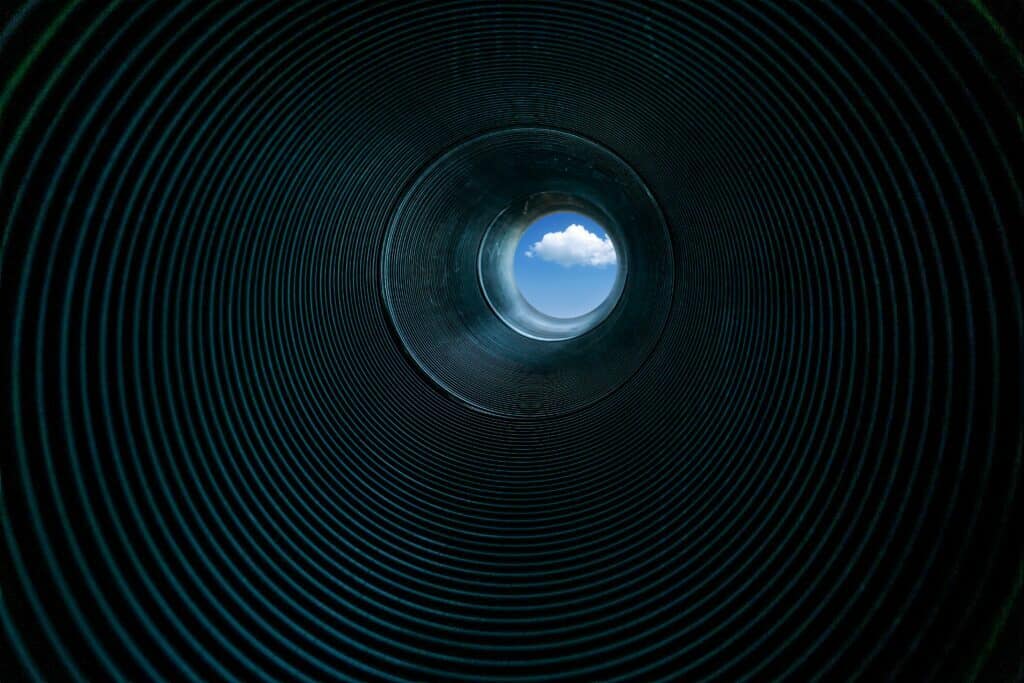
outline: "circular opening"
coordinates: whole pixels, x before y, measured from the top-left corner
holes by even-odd
[[[579,212],[561,211],[544,215],[528,226],[519,241],[514,258],[514,275],[516,287],[526,301],[539,312],[549,316],[566,319],[579,317],[598,308],[612,293],[618,274],[618,255],[612,240],[598,222]]]
[[[626,279],[628,255],[622,248],[621,228],[614,218],[595,204],[578,196],[557,192],[545,192],[530,195],[509,205],[492,222],[480,245],[478,269],[482,291],[493,312],[512,329],[524,336],[543,341],[562,341],[577,337],[595,328],[609,316],[623,292]]]
[[[398,340],[418,370],[447,394],[484,413],[508,416],[565,415],[605,397],[629,379],[650,356],[665,330],[675,291],[675,253],[663,215],[653,196],[627,163],[602,146],[570,133],[541,128],[516,128],[490,132],[464,142],[426,166],[397,205],[384,237],[380,262],[382,299]],[[596,223],[613,244],[616,256],[613,288],[597,307],[571,319],[546,314],[527,301],[516,281],[515,258],[526,231],[545,216],[574,212]],[[544,237],[543,229],[536,239],[527,238],[525,248]],[[552,227],[562,232],[572,221]],[[564,275],[579,274],[571,268]]]

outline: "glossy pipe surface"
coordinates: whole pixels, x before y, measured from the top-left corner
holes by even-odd
[[[1016,3],[865,0],[822,2],[673,1],[157,2],[28,2],[0,11],[0,119],[2,479],[2,680],[391,680],[520,681],[1011,680],[1020,673],[1022,394],[1022,164],[1020,18]],[[593,327],[554,331],[516,306],[481,285],[527,214],[531,197],[577,203],[607,222],[626,260],[621,297]]]

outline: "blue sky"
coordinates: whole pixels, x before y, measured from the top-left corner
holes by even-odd
[[[595,309],[610,293],[618,271],[617,256],[605,231],[593,220],[581,214],[563,211],[545,215],[533,223],[523,235],[517,247],[514,259],[514,271],[517,285],[526,300],[543,313],[557,317],[574,317]]]

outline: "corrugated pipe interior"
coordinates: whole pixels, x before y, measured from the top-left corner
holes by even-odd
[[[515,128],[488,133],[460,145],[427,167],[401,201],[384,240],[381,289],[395,329],[411,357],[437,385],[475,408],[509,416],[557,414],[575,410],[609,394],[637,371],[657,343],[672,303],[674,284],[673,249],[660,210],[638,176],[611,152],[578,136],[549,129]],[[575,318],[554,318],[529,305],[517,287],[513,272],[513,255],[523,232],[536,218],[558,210],[573,210],[598,218],[618,246],[619,270],[611,295],[595,310]],[[595,373],[594,363],[601,357],[601,369]]]
[[[996,0],[692,1],[212,1],[29,2],[0,10],[0,311],[2,628],[6,646],[2,680],[330,681],[999,681],[1020,679],[1022,403],[1022,45],[1020,3]],[[609,298],[588,313],[564,319],[542,313],[519,292],[513,259],[526,227],[555,211],[574,211],[604,228],[618,258]]]

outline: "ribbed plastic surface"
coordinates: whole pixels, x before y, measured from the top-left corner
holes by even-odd
[[[0,40],[4,307],[3,626],[17,663],[2,679],[177,680],[842,680],[1000,678],[1019,629],[1020,541],[1010,513],[1019,505],[1022,438],[1021,187],[1020,62],[985,3],[871,2],[814,3],[430,2],[414,3],[148,3],[31,3],[8,14]],[[595,344],[574,366],[578,380],[514,371],[487,374],[486,400],[535,395],[542,410],[480,410],[440,388],[408,354],[381,291],[385,234],[419,173],[466,140],[507,128],[559,129],[595,141],[622,159],[649,188],[671,237],[671,293],[638,361]],[[507,348],[476,342],[474,360],[508,366]]]

